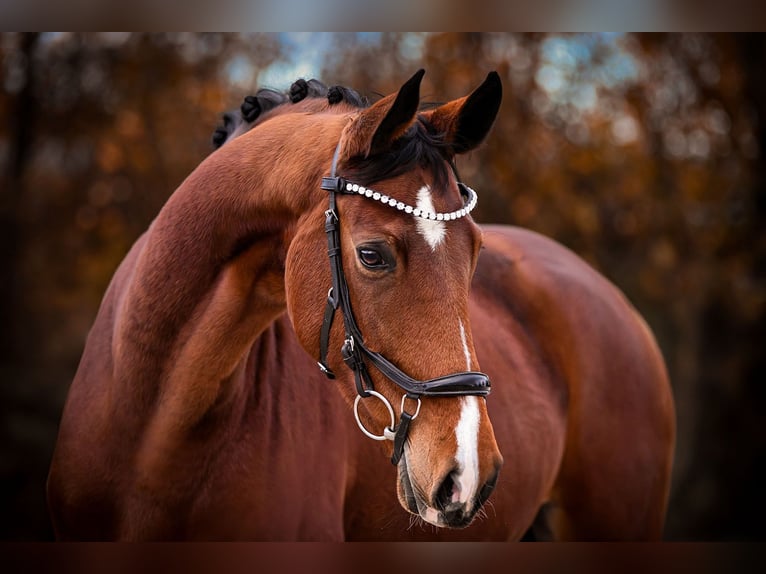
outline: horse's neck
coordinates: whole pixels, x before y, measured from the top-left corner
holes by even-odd
[[[130,385],[144,400],[161,401],[162,418],[180,427],[191,426],[202,417],[234,378],[255,338],[285,309],[284,280],[284,259],[291,227],[307,206],[306,194],[299,191],[319,182],[325,161],[317,158],[317,148],[328,147],[328,155],[334,142],[306,142],[293,148],[306,157],[289,158],[291,165],[301,166],[295,173],[280,171],[280,148],[252,131],[212,155],[185,181],[166,204],[143,239],[128,278],[117,287],[117,304],[113,321],[113,350],[114,371],[118,386]]]

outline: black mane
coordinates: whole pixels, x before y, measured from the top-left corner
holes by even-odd
[[[431,170],[438,186],[445,183],[448,171],[445,162],[451,162],[451,156],[442,134],[437,134],[423,116],[419,116],[417,121],[386,152],[367,157],[352,158],[343,165],[341,170],[346,177],[361,185],[367,185],[399,175],[417,167]],[[246,96],[239,110],[223,113],[223,124],[218,126],[213,136],[213,144],[215,148],[221,147],[225,142],[257,125],[260,117],[267,112],[279,107],[298,103],[306,99],[326,99],[330,106],[343,102],[359,109],[369,107],[370,101],[351,88],[337,85],[329,87],[315,79],[297,79],[285,93],[269,88],[261,88],[253,95]],[[434,107],[433,103],[422,107]]]
[[[246,96],[238,110],[227,111],[222,114],[222,124],[216,127],[212,139],[213,146],[216,150],[230,140],[257,125],[259,118],[265,113],[278,107],[298,103],[308,98],[313,99],[326,99],[331,106],[343,102],[361,109],[369,106],[369,101],[353,89],[342,86],[333,86],[329,87],[315,79],[307,80],[297,79],[285,93],[269,88],[261,88],[253,95]]]
[[[447,165],[451,163],[450,147],[445,143],[443,134],[435,133],[432,126],[420,115],[417,120],[386,152],[366,157],[352,158],[341,167],[342,175],[355,182],[367,186],[379,181],[394,177],[418,167],[431,170],[436,184],[440,187],[446,183],[448,171]]]

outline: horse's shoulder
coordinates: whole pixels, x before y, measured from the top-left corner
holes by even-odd
[[[643,329],[637,313],[622,291],[587,262],[565,246],[539,233],[513,226],[483,226],[484,245],[474,281],[474,288],[488,298],[504,302],[521,314],[540,317],[578,327],[598,323],[609,326],[620,324],[624,327],[631,325],[639,330]]]
[[[532,231],[506,226],[489,226],[483,229],[485,247],[482,251],[473,284],[474,303],[490,309],[492,315],[511,314],[524,329],[525,333],[566,363],[563,369],[578,368],[587,379],[611,373],[616,377],[630,377],[648,382],[637,387],[645,390],[652,384],[667,405],[667,377],[658,345],[646,323],[624,294],[604,276],[569,249],[555,241]]]
[[[617,287],[589,263],[564,245],[539,233],[521,227],[492,225],[482,227],[487,264],[498,267],[500,271],[515,283],[523,283],[531,287],[574,295],[587,293],[600,298],[624,297]]]
[[[484,245],[480,259],[478,272],[503,274],[514,283],[522,282],[539,288],[566,289],[580,286],[592,289],[607,289],[611,284],[589,264],[572,251],[560,243],[537,232],[514,226],[489,225],[482,226]]]

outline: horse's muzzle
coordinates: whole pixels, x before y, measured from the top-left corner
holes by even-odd
[[[491,477],[483,484],[474,497],[465,502],[454,501],[455,471],[448,472],[434,490],[431,496],[426,497],[421,488],[413,484],[407,464],[406,456],[403,456],[398,465],[399,475],[399,494],[402,505],[410,512],[420,517],[425,521],[436,526],[457,529],[465,528],[471,524],[484,503],[488,500],[496,485],[499,473],[499,465],[495,470]]]

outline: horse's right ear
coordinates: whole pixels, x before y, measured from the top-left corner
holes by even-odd
[[[425,71],[421,69],[412,76],[400,89],[396,94],[390,94],[359,114],[346,129],[343,136],[342,151],[341,159],[347,159],[358,156],[366,157],[384,150],[394,141],[403,134],[413,122],[419,106],[419,97],[420,84]]]
[[[461,154],[473,149],[481,143],[488,133],[498,113],[502,98],[502,84],[498,72],[491,72],[480,86],[467,96],[443,105],[423,114],[439,133],[444,134],[445,140],[450,146],[453,153]]]

